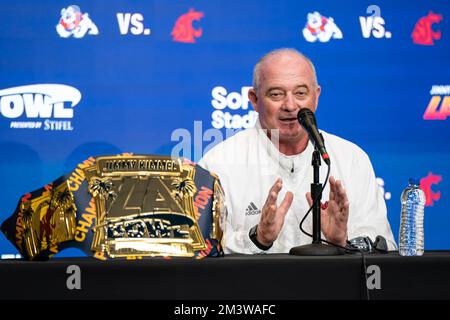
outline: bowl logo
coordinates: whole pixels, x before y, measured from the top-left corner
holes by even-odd
[[[5,118],[11,120],[9,127],[12,129],[29,129],[58,130],[73,130],[72,124],[70,120],[74,117],[74,107],[81,101],[81,94],[79,90],[71,86],[60,84],[36,84],[9,88],[0,90],[0,119]]]

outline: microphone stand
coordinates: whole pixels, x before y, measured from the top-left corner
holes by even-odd
[[[299,246],[291,248],[289,254],[292,255],[313,256],[317,256],[340,255],[345,253],[342,249],[329,245],[321,243],[321,212],[320,208],[321,198],[320,192],[322,188],[319,177],[319,170],[321,163],[319,152],[316,147],[312,157],[313,175],[313,182],[311,185],[311,196],[314,201],[319,195],[319,199],[313,205],[313,240],[311,244]]]

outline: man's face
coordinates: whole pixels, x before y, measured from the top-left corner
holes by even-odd
[[[249,98],[254,108],[258,112],[262,128],[270,130],[275,129],[279,129],[279,140],[283,143],[295,143],[305,138],[306,134],[297,119],[297,114],[300,109],[307,108],[315,112],[318,102],[318,98],[320,94],[320,87],[316,85],[314,80],[313,71],[308,62],[301,57],[290,53],[283,53],[270,57],[262,63],[259,75],[260,75],[258,88],[249,91]]]

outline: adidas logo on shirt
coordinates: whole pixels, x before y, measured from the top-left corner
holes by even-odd
[[[246,209],[246,215],[256,215],[261,213],[261,210],[257,208],[255,204],[252,201]]]

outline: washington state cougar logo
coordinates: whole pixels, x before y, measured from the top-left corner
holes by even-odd
[[[308,42],[314,42],[318,40],[321,42],[328,42],[331,38],[336,39],[342,39],[343,35],[341,31],[335,23],[333,17],[326,18],[316,11],[312,13],[308,13],[306,26],[303,30],[303,35]]]
[[[443,18],[441,14],[437,14],[430,11],[428,15],[419,19],[415,26],[413,31],[411,35],[415,44],[424,45],[435,45],[433,40],[437,40],[441,39],[441,31],[433,31],[432,25],[440,22]]]
[[[427,176],[422,178],[420,181],[420,187],[425,193],[426,197],[426,201],[425,206],[433,206],[434,202],[440,200],[441,196],[441,192],[434,192],[431,188],[432,185],[439,184],[442,180],[442,176],[433,174],[432,172],[429,172]]]
[[[73,35],[74,38],[80,38],[84,37],[87,33],[91,35],[95,35],[99,34],[98,28],[90,18],[88,13],[83,14],[78,6],[74,5],[70,5],[70,6],[61,10],[61,17],[57,26],[56,25],[56,29],[59,35],[64,38],[67,38]]]
[[[196,43],[195,38],[198,38],[202,36],[202,28],[194,29],[193,25],[193,21],[198,21],[205,16],[203,12],[198,12],[191,8],[188,13],[184,14],[178,18],[175,24],[171,34],[174,41],[178,42],[189,43]]]

